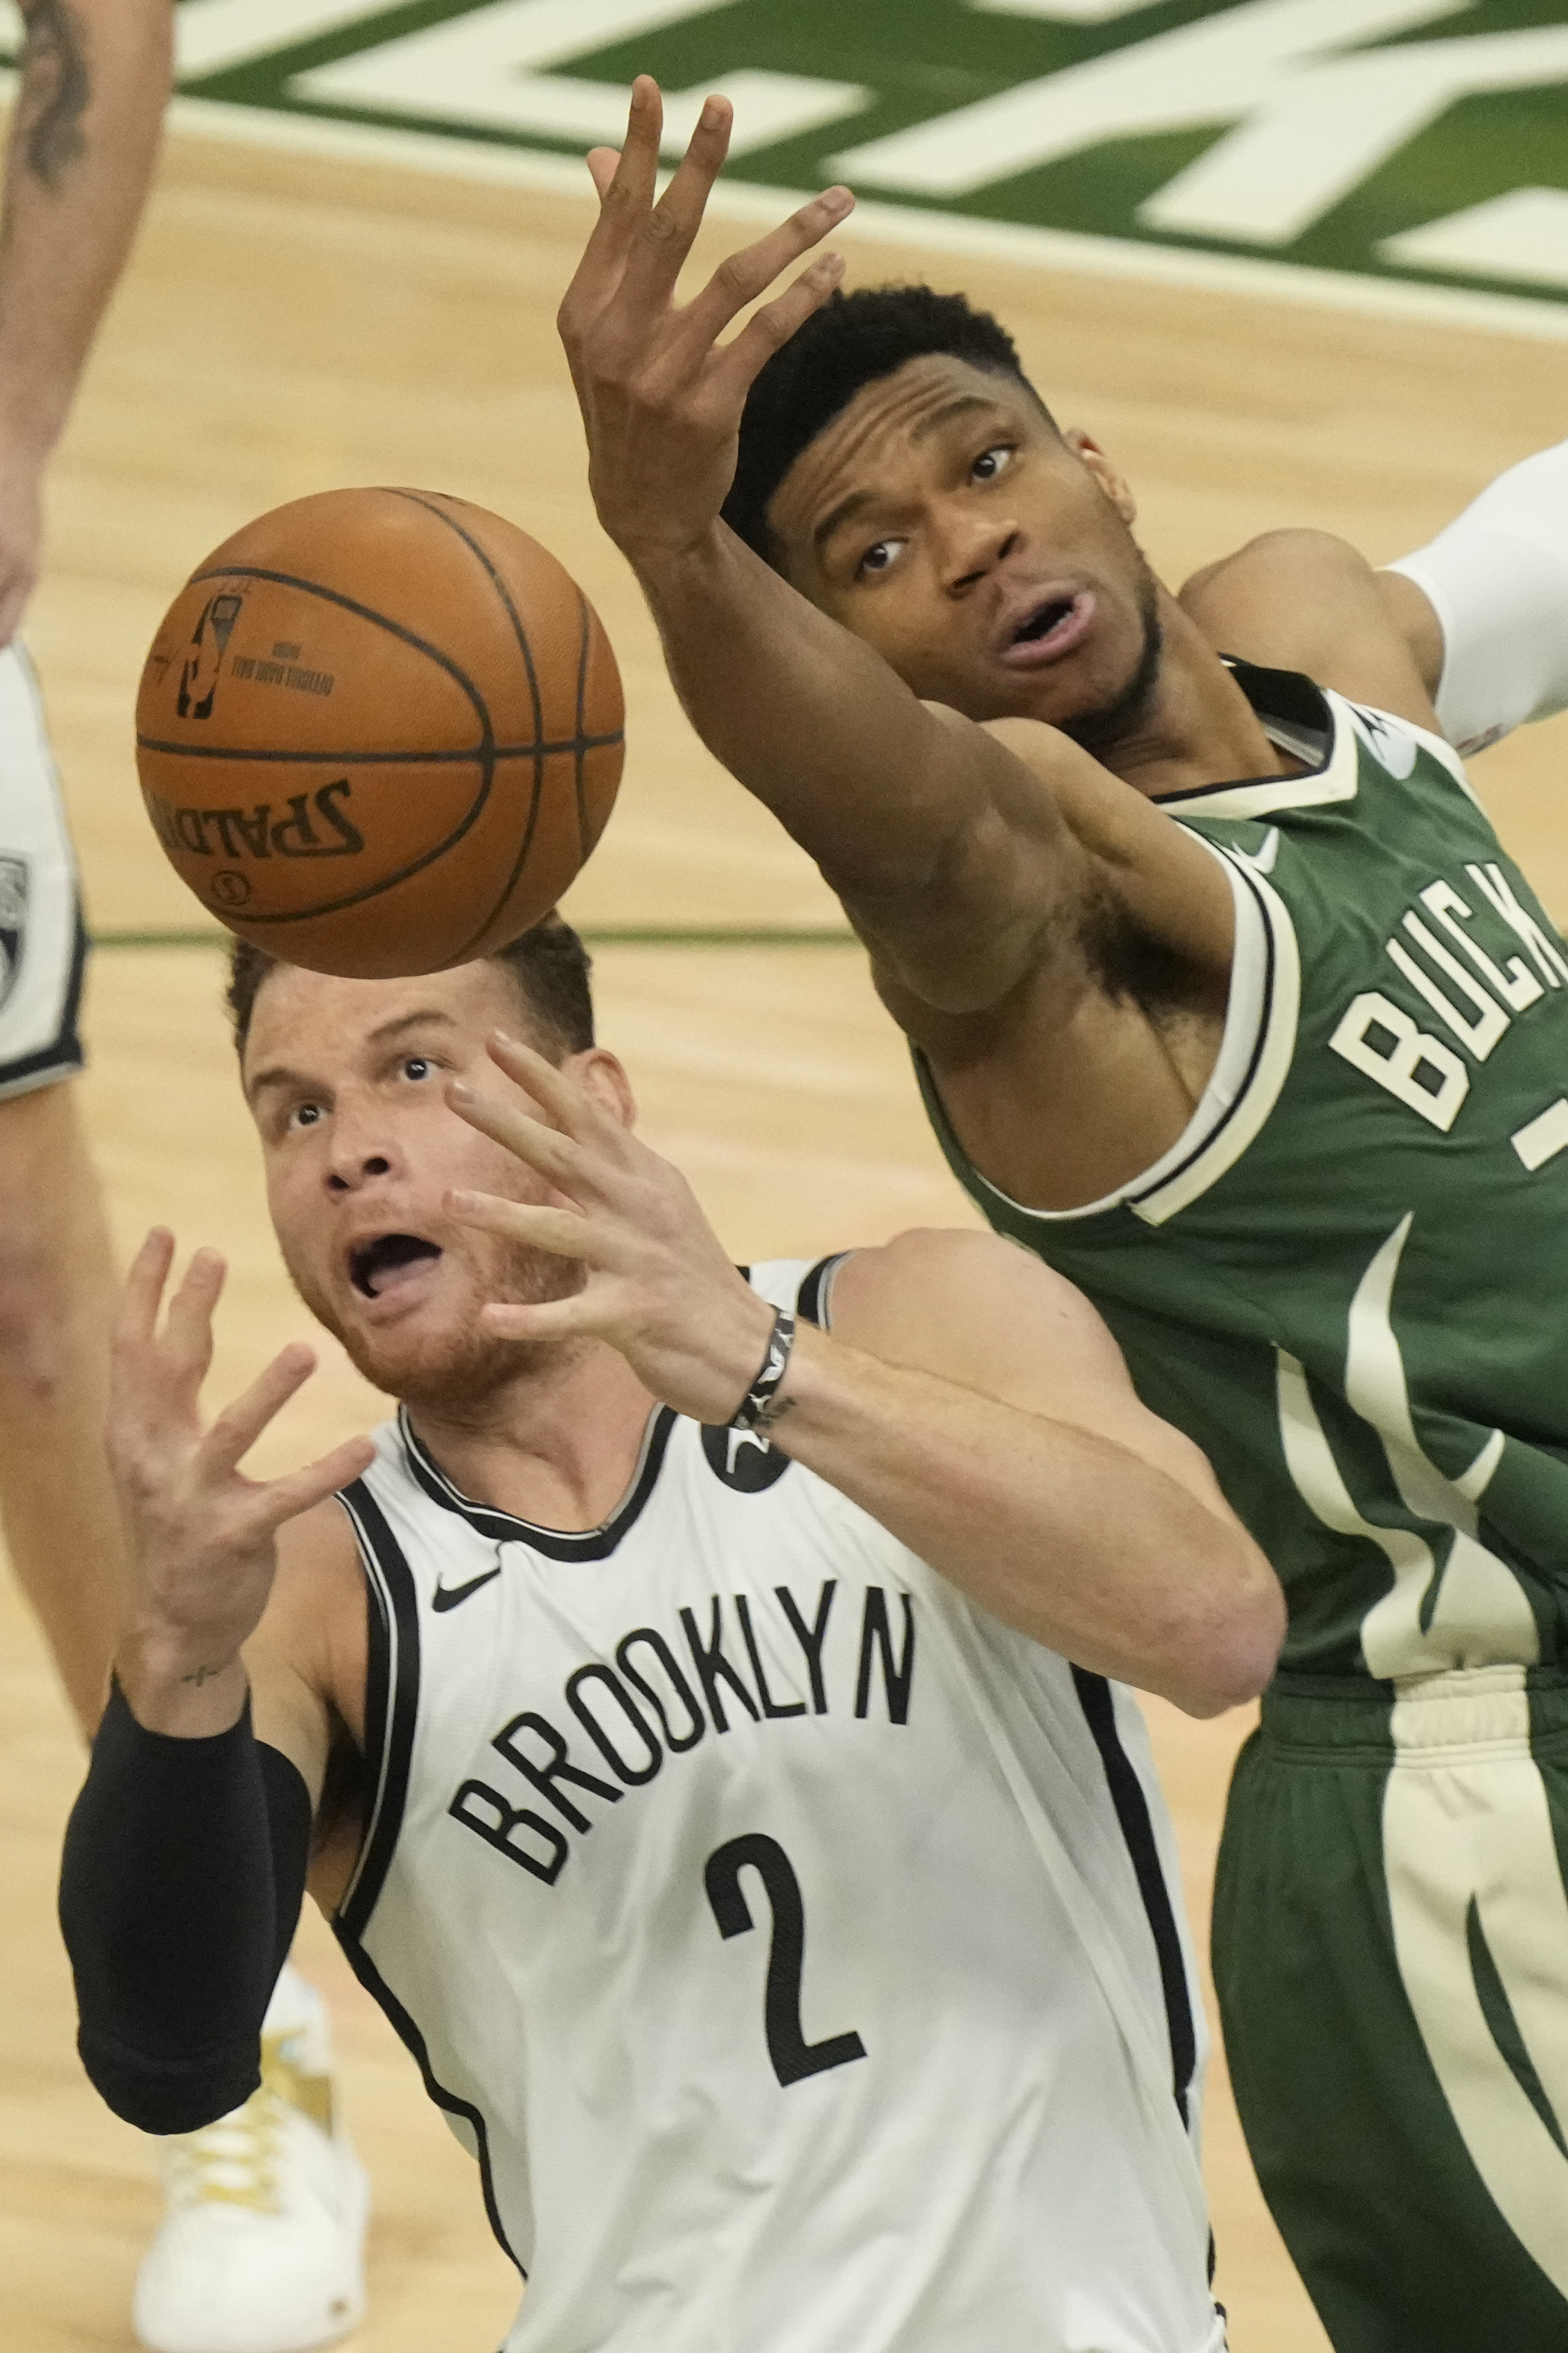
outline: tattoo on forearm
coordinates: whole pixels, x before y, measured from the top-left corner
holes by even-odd
[[[70,167],[83,158],[89,147],[82,121],[92,97],[85,30],[79,14],[64,0],[19,0],[26,30],[21,58],[21,90],[13,140],[26,172],[52,193],[57,191]]]
[[[752,1426],[753,1430],[766,1434],[794,1409],[798,1400],[787,1395],[775,1395],[756,1415]]]
[[[224,1671],[220,1665],[200,1664],[193,1671],[180,1678],[182,1683],[194,1685],[199,1688],[208,1680],[214,1679]]]

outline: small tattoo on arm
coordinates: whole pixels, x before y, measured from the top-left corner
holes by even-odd
[[[786,1395],[775,1395],[756,1415],[752,1426],[754,1430],[764,1434],[777,1425],[795,1407],[797,1399]]]
[[[208,1680],[214,1679],[224,1671],[221,1666],[203,1664],[180,1678],[182,1683],[200,1687]]]
[[[20,0],[26,35],[20,58],[21,90],[14,137],[29,174],[54,193],[68,170],[85,155],[89,145],[81,124],[92,95],[84,26],[68,0]]]

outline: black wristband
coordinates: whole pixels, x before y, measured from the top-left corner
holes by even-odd
[[[775,1398],[786,1376],[797,1324],[794,1314],[783,1309],[776,1311],[767,1352],[761,1366],[729,1426],[749,1431],[766,1427]]]

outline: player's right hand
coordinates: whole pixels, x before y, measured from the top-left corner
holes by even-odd
[[[601,213],[557,318],[589,438],[590,481],[602,523],[636,565],[683,553],[712,527],[733,478],[740,420],[749,387],[765,362],[827,297],[843,271],[839,256],[822,254],[787,290],[762,307],[728,345],[717,340],[740,312],[851,210],[854,199],[847,188],[828,188],[767,236],[728,258],[689,305],[678,306],[673,294],[728,149],[732,111],[723,99],[709,98],[686,153],[663,195],[655,201],[663,112],[658,84],[644,75],[635,82],[624,149],[596,149],[587,159],[600,196]]]
[[[115,1663],[132,1710],[148,1729],[189,1736],[222,1730],[240,1714],[247,1686],[239,1651],[260,1620],[273,1582],[277,1530],[362,1473],[374,1454],[369,1439],[352,1439],[305,1469],[264,1483],[247,1479],[237,1466],[279,1411],[314,1369],[314,1353],[300,1344],[286,1348],[239,1398],[205,1428],[198,1400],[213,1352],[212,1315],[225,1279],[225,1263],[215,1250],[198,1250],[159,1323],[174,1250],[173,1234],[156,1228],[142,1244],[128,1276],[113,1345],[108,1450],[128,1540],[132,1582],[130,1619]]]

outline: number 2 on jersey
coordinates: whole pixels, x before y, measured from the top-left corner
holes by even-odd
[[[750,1865],[761,1878],[772,1911],[773,1931],[764,1996],[764,2027],[770,2060],[782,2087],[867,2056],[859,2033],[849,2031],[808,2045],[801,2025],[801,1991],[805,1935],[804,1905],[798,1880],[783,1847],[767,1834],[751,1833],[728,1841],[709,1857],[704,1873],[705,1890],[721,1936],[727,1940],[752,1929],[754,1924],[740,1883],[740,1873]]]

